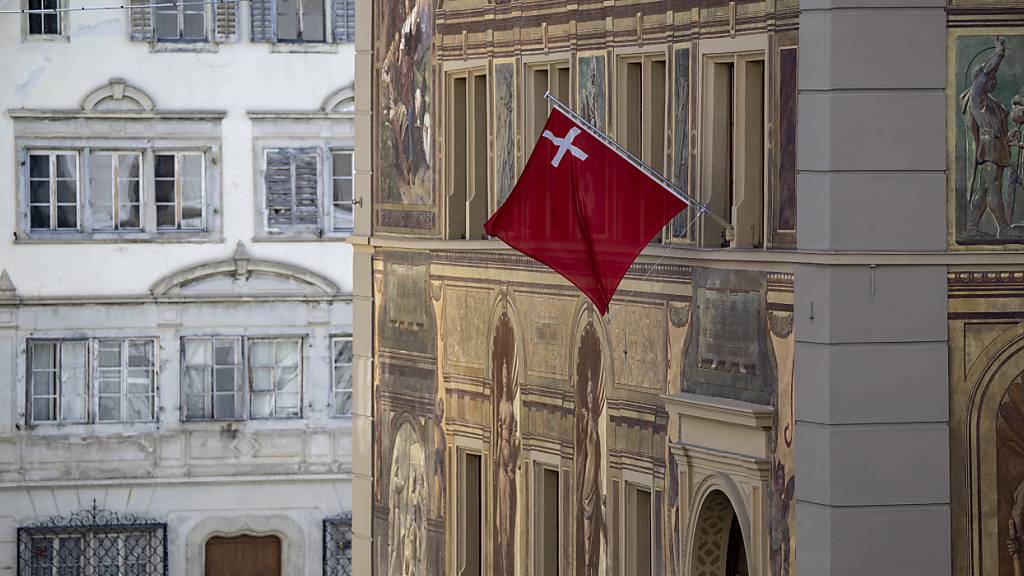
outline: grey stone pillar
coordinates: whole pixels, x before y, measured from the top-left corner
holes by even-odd
[[[797,573],[819,575],[951,574],[950,529],[946,268],[914,264],[913,258],[896,260],[886,252],[944,252],[946,243],[945,141],[946,25],[943,0],[802,0],[800,26],[798,181],[798,247],[823,253],[816,263],[798,266],[795,273]]]

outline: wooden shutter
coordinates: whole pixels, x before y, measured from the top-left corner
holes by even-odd
[[[319,224],[320,207],[319,202],[320,163],[318,150],[313,148],[277,149],[267,151],[264,177],[266,200],[266,222],[268,230],[282,231],[287,230],[302,230],[315,231]]]
[[[136,41],[149,41],[153,40],[152,24],[152,8],[147,6],[151,3],[149,0],[131,0],[130,22],[131,26],[131,40]]]
[[[275,6],[274,0],[250,0],[252,39],[253,42],[274,42],[274,24]]]
[[[355,5],[354,0],[333,0],[332,8],[333,24],[333,40],[337,43],[345,43],[354,42],[355,24]]]
[[[214,41],[220,43],[226,43],[235,42],[237,38],[237,24],[238,0],[219,0],[215,5],[215,22]]]

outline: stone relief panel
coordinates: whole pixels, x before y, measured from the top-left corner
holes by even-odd
[[[576,576],[596,576],[602,573],[606,563],[604,545],[607,538],[604,480],[604,466],[605,440],[601,432],[603,415],[605,410],[604,371],[601,340],[592,319],[586,322],[580,334],[574,369],[575,411],[576,432],[575,436],[576,522]]]
[[[496,200],[496,206],[501,206],[514,187],[517,175],[516,140],[516,66],[514,62],[495,62],[494,68],[495,128],[494,139]]]
[[[518,292],[516,297],[524,320],[526,346],[530,361],[527,367],[529,373],[565,379],[567,361],[564,351],[568,349],[567,338],[572,319],[573,305],[576,300]]]
[[[447,286],[444,309],[445,327],[445,337],[443,342],[447,363],[483,368],[487,325],[479,319],[486,318],[493,298],[491,291]]]
[[[433,53],[433,3],[429,0],[403,0],[380,4],[377,13],[376,53],[379,84],[378,144],[379,200],[387,204],[432,205],[432,162],[435,121],[432,116],[433,96],[431,82]]]
[[[774,403],[776,392],[776,378],[774,360],[769,351],[767,317],[765,311],[767,279],[764,273],[754,271],[695,268],[693,304],[696,308],[691,315],[690,337],[685,341],[684,359],[679,374],[682,391],[734,399],[760,404],[770,405]]]
[[[577,59],[577,95],[578,111],[584,119],[599,130],[605,130],[606,122],[606,56],[602,53],[598,54],[580,55]]]
[[[660,306],[636,305],[612,305],[609,315],[609,324],[617,366],[621,367],[616,373],[616,384],[629,388],[634,388],[656,393],[662,391],[666,348],[665,309]]]
[[[519,392],[520,375],[518,351],[514,326],[507,310],[502,310],[495,325],[491,348],[491,374],[494,432],[493,459],[494,488],[493,575],[508,576],[518,573],[516,569],[516,548],[518,505],[518,474],[521,450]]]
[[[1024,182],[1024,68],[1024,35],[999,36],[962,33],[954,38],[955,61],[951,71],[951,87],[955,92],[955,101],[953,149],[955,221],[955,239],[959,245],[1024,244],[1024,202],[1018,202]]]

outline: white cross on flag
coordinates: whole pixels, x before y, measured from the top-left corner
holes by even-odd
[[[570,281],[588,296],[603,315],[621,280],[643,248],[688,203],[598,136],[556,108],[551,113],[519,180],[509,197],[485,224],[486,233],[500,238],[513,248],[547,265]]]

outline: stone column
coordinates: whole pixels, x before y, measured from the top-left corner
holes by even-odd
[[[354,196],[358,203],[355,209],[355,234],[349,239],[353,247],[353,396],[352,421],[353,440],[352,461],[353,557],[352,574],[372,575],[373,449],[373,299],[372,247],[367,243],[372,231],[372,132],[372,101],[374,78],[372,66],[372,44],[373,0],[356,0],[356,74],[355,91],[356,109],[355,116],[356,140]]]
[[[797,573],[820,575],[951,574],[950,529],[946,268],[915,263],[914,256],[897,258],[887,252],[942,252],[946,245],[945,115],[946,31],[944,0],[801,0],[798,178],[798,248],[822,252],[816,262],[795,268]]]

